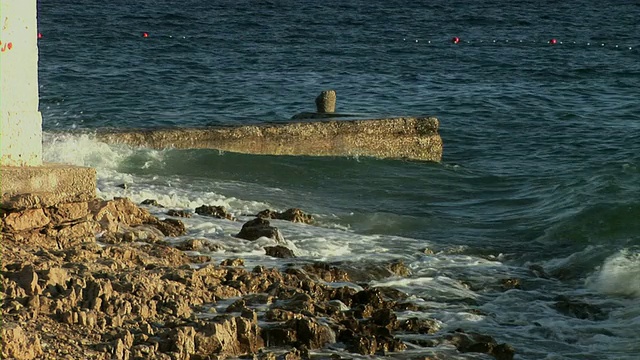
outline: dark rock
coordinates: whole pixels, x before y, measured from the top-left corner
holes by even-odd
[[[599,320],[603,320],[607,318],[607,316],[601,309],[594,305],[577,300],[572,300],[565,296],[560,296],[556,298],[556,302],[553,307],[559,312],[567,316],[575,317],[580,319]]]
[[[233,259],[227,259],[223,260],[220,264],[222,266],[239,267],[243,267],[244,265],[244,260],[240,258],[237,258]]]
[[[216,243],[206,239],[187,239],[176,245],[176,249],[177,248],[184,251],[219,251],[224,247],[220,244]]]
[[[282,237],[278,229],[278,228],[271,226],[269,221],[265,219],[259,217],[245,223],[242,228],[240,232],[236,236],[236,237],[252,241],[259,239],[261,237],[265,237],[274,239],[279,242],[283,241]]]
[[[215,206],[203,205],[195,209],[195,212],[200,215],[210,216],[221,219],[226,219],[230,220],[235,221],[235,218],[231,214],[227,212],[224,206]]]
[[[371,321],[376,325],[388,328],[389,329],[395,329],[398,327],[398,323],[396,314],[392,310],[388,308],[385,308],[374,311],[371,317]]]
[[[433,334],[437,332],[440,327],[437,321],[432,319],[421,319],[414,317],[400,321],[399,328],[407,332],[413,333],[428,334]]]
[[[186,234],[186,228],[183,222],[177,219],[165,219],[161,220],[155,221],[151,223],[154,227],[158,228],[165,236],[177,237]]]
[[[278,245],[274,246],[268,246],[264,248],[266,255],[279,258],[293,258],[296,256],[295,255],[292,250],[284,246]]]
[[[189,212],[184,210],[179,210],[171,209],[167,211],[167,215],[169,216],[187,218],[189,218],[193,215]]]
[[[266,209],[258,213],[256,216],[261,218],[272,219],[284,220],[289,221],[296,223],[302,223],[311,224],[313,221],[313,217],[310,215],[305,213],[301,210],[297,208],[291,208],[282,213]]]
[[[157,207],[164,208],[164,206],[158,203],[157,200],[153,199],[146,199],[141,202],[141,205],[148,205]]]
[[[515,350],[509,344],[498,344],[492,336],[475,333],[466,333],[459,329],[453,333],[444,337],[461,352],[477,352],[492,355],[498,360],[512,360],[515,354]]]
[[[521,283],[520,279],[514,278],[509,278],[505,279],[501,279],[501,285],[503,290],[518,289],[522,288],[521,287]]]

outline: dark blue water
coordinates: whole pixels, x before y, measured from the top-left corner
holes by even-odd
[[[406,257],[427,243],[441,250],[473,256],[497,256],[519,276],[528,277],[527,266],[539,263],[557,276],[554,281],[500,302],[501,295],[490,293],[482,305],[508,318],[490,324],[495,335],[519,348],[521,358],[578,359],[593,358],[632,359],[639,350],[640,308],[640,121],[640,4],[636,1],[567,1],[474,2],[334,1],[108,1],[39,1],[40,98],[45,130],[65,131],[102,128],[183,127],[287,121],[295,113],[314,110],[314,97],[323,89],[337,90],[339,111],[369,116],[404,115],[433,115],[440,119],[445,151],[441,165],[373,159],[250,156],[203,151],[168,151],[159,162],[142,153],[125,158],[117,167],[118,173],[147,178],[178,177],[190,184],[212,182],[244,185],[224,187],[223,196],[263,202],[278,207],[298,206],[333,218],[332,222],[361,235],[401,236],[413,241],[386,243],[391,252]],[[511,332],[518,310],[514,303],[543,303],[558,294],[570,294],[601,305],[613,314],[602,324],[575,323],[559,315],[546,325],[554,335],[541,336],[534,331]],[[582,327],[606,329],[607,340],[586,330],[578,341],[564,335]],[[450,42],[455,35],[462,40],[458,45]]]

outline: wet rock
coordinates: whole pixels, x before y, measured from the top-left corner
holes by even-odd
[[[292,250],[284,246],[278,245],[274,246],[268,246],[264,248],[266,255],[278,258],[293,258],[296,256],[295,255]]]
[[[509,278],[505,279],[501,279],[501,286],[503,290],[518,289],[522,288],[521,287],[521,283],[520,279],[514,278]]]
[[[324,281],[331,282],[343,282],[351,280],[347,272],[340,268],[339,267],[322,262],[315,262],[315,263],[306,265],[302,268],[307,274],[311,274]]]
[[[289,221],[296,223],[303,223],[310,224],[313,222],[313,218],[311,215],[304,213],[301,209],[295,208],[291,208],[282,213],[266,209],[258,213],[256,216],[261,218],[272,219],[284,220]]]
[[[153,221],[152,225],[157,228],[166,236],[175,237],[180,236],[186,234],[186,228],[183,222],[177,219],[168,218],[168,219]]]
[[[241,230],[236,236],[236,237],[252,241],[256,240],[262,237],[270,238],[280,242],[284,241],[278,229],[278,228],[271,226],[269,221],[263,218],[256,218],[247,222],[243,225]]]
[[[554,308],[559,312],[567,316],[575,317],[580,319],[599,320],[603,320],[607,318],[607,314],[605,313],[597,306],[580,301],[571,299],[566,296],[558,296],[555,300]]]
[[[226,219],[234,221],[237,220],[229,213],[228,213],[224,206],[215,206],[203,205],[195,209],[195,213],[201,215],[205,216],[209,216],[221,219]]]
[[[542,266],[535,264],[529,266],[529,270],[537,277],[545,279],[549,279],[550,277],[550,275],[546,273],[546,272]]]
[[[43,354],[39,336],[28,336],[22,328],[16,324],[4,322],[0,330],[0,351],[3,359],[28,360],[37,358]]]
[[[515,350],[509,344],[498,344],[491,336],[475,333],[466,333],[459,329],[454,332],[444,337],[461,352],[477,352],[492,355],[498,360],[512,360],[515,354]]]
[[[243,267],[244,265],[244,260],[240,258],[237,258],[233,259],[227,259],[223,260],[220,264],[222,266],[239,267]]]
[[[207,239],[188,239],[179,243],[176,247],[177,248],[184,251],[219,251],[223,249],[223,247],[221,244],[215,243]]]
[[[185,218],[191,218],[192,215],[191,212],[185,211],[186,210],[181,210],[169,209],[166,214],[169,216]]]
[[[440,330],[440,325],[437,320],[431,319],[421,319],[414,317],[400,321],[399,328],[407,332],[413,333],[428,334],[434,334]]]
[[[141,202],[141,205],[156,206],[154,207],[164,208],[164,206],[158,203],[157,200],[153,199],[146,199]]]

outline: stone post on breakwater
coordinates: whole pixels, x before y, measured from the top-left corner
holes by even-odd
[[[43,164],[42,136],[42,119],[39,109],[38,80],[38,41],[36,0],[1,0],[0,5],[0,185],[2,192],[0,208],[5,216],[7,211],[52,206],[67,202],[93,200],[96,190],[96,177],[94,169],[56,164]]]

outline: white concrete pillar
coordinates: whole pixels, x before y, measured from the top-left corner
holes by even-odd
[[[0,166],[36,166],[42,164],[42,118],[38,108],[39,103],[38,84],[37,13],[36,0],[0,0],[0,107]]]

